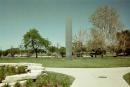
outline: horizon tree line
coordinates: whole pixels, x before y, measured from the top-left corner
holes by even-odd
[[[87,35],[88,32],[83,30],[80,30],[73,38],[72,44],[73,54],[74,55],[81,57],[84,53],[91,51],[92,49],[96,50],[99,48],[104,49],[111,52],[116,52],[118,53],[123,52],[125,56],[126,52],[126,50],[130,49],[130,37],[129,39],[130,32],[127,28],[127,30],[124,29],[126,29],[125,25],[121,22],[119,15],[115,9],[109,6],[103,6],[101,7],[100,7],[91,15],[89,19],[93,26],[93,27],[90,28],[90,36]],[[24,34],[22,42],[23,42],[23,47],[24,47],[26,51],[24,52],[30,52],[30,54],[35,53],[37,59],[39,51],[40,52],[45,52],[51,55],[57,52],[63,56],[65,55],[65,47],[57,48],[57,47],[52,45],[50,41],[46,38],[43,38],[40,34],[37,29],[33,28],[35,29],[30,29],[29,31]],[[9,48],[7,52],[3,52],[4,56],[5,55],[9,52],[12,56],[16,53],[19,53],[16,51],[12,51],[15,50],[20,50],[15,48]],[[2,51],[0,51],[0,56],[2,55]],[[89,40],[86,40],[87,39]]]

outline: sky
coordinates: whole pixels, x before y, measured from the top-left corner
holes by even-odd
[[[120,16],[121,21],[126,27],[130,28],[130,4],[130,0],[0,0],[0,49],[4,50],[11,47],[17,47],[22,43],[23,35],[28,31],[33,28],[35,28],[38,30],[42,37],[46,38],[51,41],[53,45],[56,45],[57,43],[61,46],[64,46],[65,44],[65,27],[66,19],[69,15],[70,16],[72,17],[73,25],[73,35],[79,31],[80,29],[89,30],[92,26],[92,25],[89,21],[90,16],[95,12],[97,8],[103,6],[107,5],[112,7],[115,8]]]

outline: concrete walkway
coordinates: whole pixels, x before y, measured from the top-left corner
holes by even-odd
[[[127,83],[123,78],[123,75],[129,72],[130,72],[130,67],[123,67],[119,68],[46,68],[47,71],[51,71],[65,74],[70,75],[74,77],[75,77],[75,81],[73,83],[71,87],[130,87]]]

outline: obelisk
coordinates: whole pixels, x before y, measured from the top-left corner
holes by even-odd
[[[72,18],[71,17],[67,17],[66,24],[66,58],[67,58],[71,59],[72,57]]]

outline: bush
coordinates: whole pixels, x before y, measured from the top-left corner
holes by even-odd
[[[25,72],[26,68],[25,66],[18,66],[16,70],[16,72],[17,74],[26,73],[26,70]]]
[[[2,55],[2,51],[0,49],[0,58]]]
[[[18,74],[25,73],[26,73],[25,69],[26,71],[26,67],[24,66],[20,66],[16,68],[15,66],[11,66],[7,65],[9,66],[1,66],[0,69],[0,82],[3,82],[1,81],[5,79],[5,76]]]
[[[27,79],[26,86],[27,87],[34,87],[33,82],[33,80],[29,79],[28,81]]]
[[[3,56],[7,56],[9,53],[7,50],[5,51],[3,51]]]
[[[15,87],[22,87],[20,83],[18,82],[16,82],[14,86]]]
[[[12,87],[8,84],[6,84],[1,87]]]
[[[50,87],[70,87],[70,86],[72,83],[74,79],[74,78],[71,77],[66,75],[57,73],[47,72],[47,74],[40,75],[37,79],[36,82],[36,87],[45,87],[43,86]]]
[[[7,66],[7,72],[6,70],[7,75],[12,75],[16,74],[16,68],[13,66]]]
[[[47,72],[47,74],[43,74],[39,76],[38,77],[34,83],[33,80],[27,80],[26,85],[26,87],[70,87],[70,86],[72,83],[74,79],[74,78],[67,75],[56,73],[51,72]]]
[[[5,75],[5,71],[3,66],[1,67],[0,68],[0,81],[1,83],[3,79],[4,81]]]
[[[48,75],[41,75],[37,78],[36,83],[37,87],[42,87],[43,85],[46,86],[49,84],[49,79],[50,79]]]

